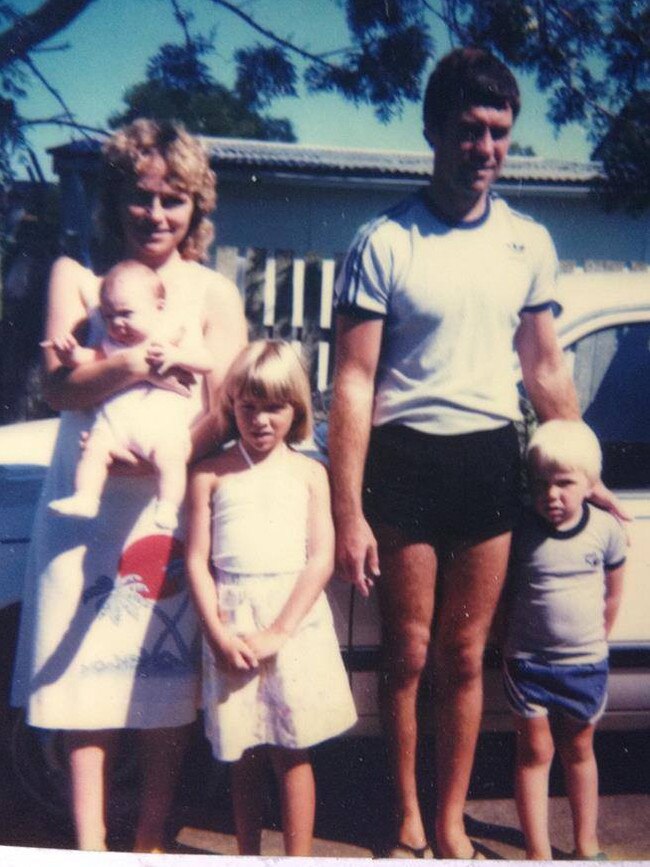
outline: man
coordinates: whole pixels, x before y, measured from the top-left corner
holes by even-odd
[[[380,699],[390,749],[398,812],[392,857],[431,857],[417,795],[415,769],[417,738],[416,697],[431,638],[436,690],[436,856],[443,858],[481,857],[465,833],[463,815],[480,722],[482,703],[482,655],[505,575],[517,499],[519,455],[513,423],[519,416],[513,346],[518,354],[526,390],[540,419],[579,417],[577,398],[555,335],[552,310],[558,259],[545,228],[513,211],[490,192],[506,157],[520,103],[517,83],[507,67],[482,49],[457,49],[442,59],[429,80],[424,105],[424,132],[436,155],[431,185],[359,230],[337,282],[336,370],[330,424],[330,448],[339,571],[365,595],[376,581],[382,619],[384,668]],[[600,485],[601,501],[611,499]]]

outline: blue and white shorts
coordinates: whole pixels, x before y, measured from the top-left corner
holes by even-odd
[[[588,664],[576,665],[540,663],[524,659],[513,658],[505,660],[503,672],[505,690],[509,705],[514,713],[525,718],[561,714],[585,723],[595,723],[605,711],[607,696],[608,659]]]

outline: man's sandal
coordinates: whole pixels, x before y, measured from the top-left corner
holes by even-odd
[[[390,859],[433,859],[434,855],[430,845],[426,844],[420,847],[415,847],[400,841],[399,841],[389,849],[387,856]]]

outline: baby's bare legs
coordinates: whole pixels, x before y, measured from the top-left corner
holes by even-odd
[[[526,844],[526,855],[529,860],[552,860],[548,823],[548,790],[549,774],[554,752],[553,739],[548,719],[545,715],[529,719],[516,717],[517,751],[515,781],[515,794],[518,813]]]
[[[285,852],[287,856],[311,856],[315,816],[315,783],[310,758],[307,750],[291,749],[271,747],[271,758],[274,771],[280,788],[282,808],[282,823]]]
[[[102,429],[95,429],[88,437],[79,459],[75,476],[75,495],[53,501],[48,505],[51,510],[60,514],[79,517],[92,518],[96,516],[99,510],[100,497],[107,478],[109,466],[113,459],[112,452],[114,441],[112,437]]]
[[[151,461],[155,468],[158,475],[158,481],[159,495],[156,510],[156,523],[163,528],[174,529],[178,522],[178,512],[185,496],[187,473],[187,464],[189,457],[190,448],[186,438],[180,440],[168,437],[156,445],[151,455]]]
[[[563,717],[557,724],[556,735],[558,752],[563,766],[568,796],[571,808],[574,831],[576,853],[579,858],[588,858],[595,855],[600,851],[597,833],[598,799],[598,771],[593,746],[595,725],[581,723]]]

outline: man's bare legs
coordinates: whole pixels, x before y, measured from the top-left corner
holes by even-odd
[[[447,549],[440,555],[438,573],[439,588],[434,635],[434,671],[436,698],[436,774],[437,778],[436,855],[442,858],[472,858],[474,848],[464,829],[464,811],[481,719],[483,695],[483,655],[490,627],[505,579],[510,543],[510,532],[474,545],[460,545]]]
[[[554,744],[548,717],[540,716],[529,719],[519,717],[515,719],[517,742],[517,750],[515,780],[515,795],[519,819],[526,843],[526,857],[530,860],[552,860],[552,854],[549,833],[548,815],[549,775],[554,753]]]
[[[138,731],[138,744],[142,775],[142,789],[140,795],[140,808],[134,848],[135,852],[163,852],[165,843],[165,823],[169,814],[189,736],[190,726],[142,730]]]
[[[436,557],[432,546],[422,543],[411,543],[396,529],[383,526],[374,528],[378,540],[381,575],[376,582],[381,610],[384,672],[380,682],[380,697],[384,726],[389,752],[397,802],[397,841],[418,849],[425,845],[427,841],[418,799],[416,773],[417,731],[416,701],[421,675],[426,663],[433,613],[436,567]]]
[[[107,849],[106,834],[106,815],[108,796],[108,778],[117,743],[118,732],[114,730],[101,730],[97,731],[69,731],[65,733],[65,739],[70,771],[71,805],[76,837],[77,849],[89,851],[103,851]]]

